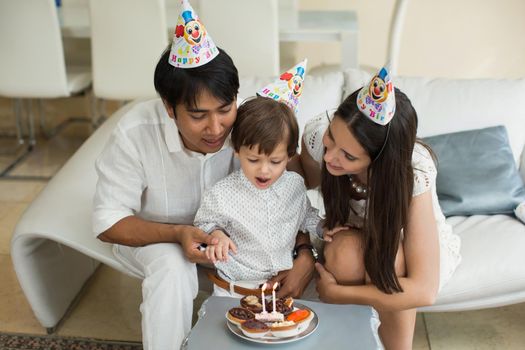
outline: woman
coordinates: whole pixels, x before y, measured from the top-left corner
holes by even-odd
[[[379,333],[386,349],[411,349],[417,307],[432,304],[440,287],[449,279],[460,261],[459,249],[460,241],[447,224],[439,206],[435,189],[436,169],[429,149],[416,139],[417,115],[407,96],[393,86],[384,67],[368,85],[350,95],[331,116],[328,112],[309,122],[305,128],[301,161],[309,188],[321,185],[326,214],[321,234],[327,242],[324,249],[325,265],[316,264],[320,276],[317,287],[321,300],[331,303],[372,305],[378,312],[381,323]]]

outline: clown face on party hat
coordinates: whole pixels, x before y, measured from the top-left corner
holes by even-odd
[[[383,67],[376,76],[373,77],[369,84],[364,86],[358,93],[357,102],[360,111],[376,123],[381,125],[385,125],[389,123],[394,115],[396,106],[395,95],[394,88],[389,74],[387,68]]]
[[[181,68],[192,68],[201,66],[209,62],[219,54],[219,51],[195,12],[187,0],[182,0],[182,8],[176,26],[170,53],[169,62],[173,66]]]
[[[284,103],[290,107],[295,113],[297,116],[299,100],[302,93],[306,67],[307,63],[307,58],[295,66],[281,75],[278,80],[266,86],[257,92],[257,95],[270,98]]]

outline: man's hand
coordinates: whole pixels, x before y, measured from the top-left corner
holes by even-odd
[[[208,245],[205,252],[207,258],[213,262],[214,264],[218,261],[228,261],[228,255],[230,249],[234,255],[237,253],[237,248],[233,241],[221,230],[215,230],[209,235],[218,239],[218,243],[212,245]]]
[[[267,283],[271,286],[273,286],[275,282],[279,282],[280,287],[276,294],[279,297],[286,297],[290,296],[295,298],[299,298],[313,277],[314,270],[314,260],[310,252],[303,250],[301,252],[294,261],[292,269],[279,272],[276,276],[270,279]]]
[[[333,297],[334,286],[335,287],[339,286],[334,276],[328,271],[320,263],[316,263],[315,266],[319,275],[316,285],[317,292],[318,292],[320,300],[324,302],[331,303],[337,302]]]
[[[179,240],[186,257],[190,262],[196,263],[207,264],[211,263],[210,259],[207,258],[205,252],[199,249],[202,244],[213,245],[218,243],[218,239],[207,234],[201,230],[195,227],[189,227],[189,229],[182,233]]]

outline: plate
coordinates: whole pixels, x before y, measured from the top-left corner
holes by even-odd
[[[286,338],[278,338],[271,336],[265,336],[261,338],[251,338],[243,334],[240,328],[235,324],[228,320],[226,321],[229,330],[234,334],[239,337],[251,342],[266,344],[280,344],[292,342],[297,341],[306,337],[312,334],[318,327],[319,321],[317,314],[310,308],[302,304],[298,303],[294,303],[294,308],[303,309],[308,309],[314,316],[305,330],[298,334],[294,336]]]

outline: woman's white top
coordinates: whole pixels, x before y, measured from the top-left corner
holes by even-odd
[[[450,278],[461,261],[460,248],[460,237],[453,233],[452,227],[447,223],[444,216],[439,203],[436,190],[436,182],[437,170],[433,160],[430,154],[426,148],[417,142],[413,150],[412,163],[414,171],[414,178],[413,197],[431,190],[434,216],[438,231],[440,246],[440,290]],[[308,152],[321,166],[324,153],[324,147],[322,141],[323,136],[328,127],[329,123],[326,113],[322,114],[312,119],[306,124],[303,137]],[[352,209],[348,221],[354,227],[362,227],[367,201],[365,200],[351,200],[350,204]]]

